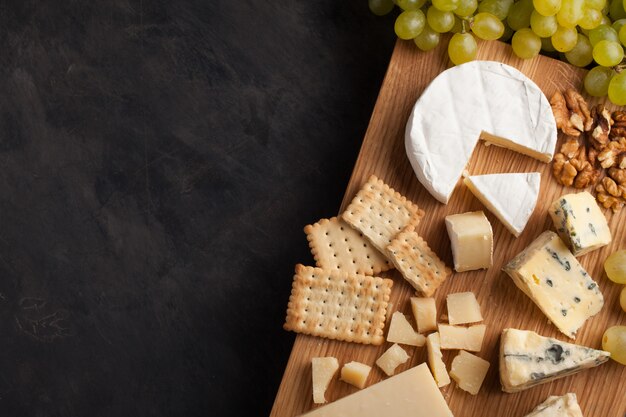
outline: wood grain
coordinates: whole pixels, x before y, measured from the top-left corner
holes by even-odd
[[[440,47],[428,53],[419,52],[411,42],[398,41],[392,57],[340,210],[346,206],[370,174],[374,174],[419,205],[427,213],[417,230],[448,265],[452,265],[451,249],[444,223],[445,215],[483,209],[493,226],[495,247],[493,267],[489,270],[453,274],[435,294],[439,316],[445,312],[445,295],[452,292],[473,291],[482,307],[485,323],[488,329],[480,356],[490,361],[491,366],[480,393],[473,396],[457,388],[454,382],[441,390],[454,414],[463,417],[500,415],[523,416],[548,396],[576,392],[585,417],[623,416],[626,412],[626,367],[613,361],[591,370],[515,394],[502,393],[499,381],[497,361],[500,331],[508,327],[532,330],[544,335],[568,341],[501,270],[502,266],[523,249],[539,234],[552,226],[546,208],[558,196],[576,190],[560,187],[552,177],[549,165],[505,149],[478,144],[467,167],[471,174],[538,171],[542,173],[541,192],[538,205],[524,232],[517,239],[460,183],[446,206],[437,202],[416,179],[404,151],[404,130],[411,110],[417,98],[434,77],[449,66],[444,40]],[[298,334],[271,413],[273,417],[296,416],[313,408],[310,361],[314,356],[336,356],[341,364],[354,360],[373,365],[389,344],[376,347],[333,341]],[[577,343],[600,349],[603,331],[611,325],[626,324],[626,316],[619,307],[619,293],[622,287],[609,281],[603,270],[603,260],[612,252],[626,247],[626,209],[620,214],[606,213],[613,236],[611,245],[581,257],[580,261],[599,284],[605,298],[605,308],[578,331]],[[478,59],[504,62],[515,67],[535,81],[549,98],[555,91],[571,87],[580,89],[585,71],[546,57],[524,60],[514,57],[509,45],[492,41],[479,44]],[[411,317],[409,298],[415,292],[395,270],[386,275],[394,278],[391,300],[394,305],[393,310],[400,310]],[[334,378],[325,397],[332,402],[358,389]],[[426,360],[426,348],[405,347],[412,359],[398,371],[417,365]],[[385,376],[375,365],[369,378],[368,385],[378,382]],[[448,368],[457,351],[446,351],[443,356]]]

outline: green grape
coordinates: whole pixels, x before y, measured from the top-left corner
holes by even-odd
[[[436,8],[432,6],[429,7],[426,15],[428,23],[433,30],[440,33],[444,33],[450,31],[454,25],[455,21],[455,17],[453,13],[449,12],[441,11]]]
[[[540,15],[545,16],[553,16],[558,12],[561,7],[561,0],[533,0],[533,5],[535,9]]]
[[[617,105],[621,106],[626,105],[626,72],[622,72],[612,77],[609,84],[608,91],[608,96],[611,102]],[[606,262],[605,264],[605,270],[606,268]]]
[[[413,39],[415,44],[420,50],[424,51],[428,51],[434,49],[438,44],[440,40],[440,34],[432,29],[429,25],[426,25],[423,30],[418,36]]]
[[[626,312],[626,285],[622,290],[620,294],[620,305],[623,311]]]
[[[394,4],[393,0],[368,0],[369,10],[374,14],[378,16],[382,16],[388,14],[394,8]]]
[[[599,65],[607,67],[611,67],[616,65],[620,63],[624,56],[624,52],[623,48],[619,42],[612,41],[606,40],[602,40],[596,44],[593,48],[593,58]]]
[[[483,0],[479,2],[478,9],[479,12],[484,12],[493,14],[501,20],[505,20],[509,14],[511,8],[513,4],[513,0]]]
[[[626,18],[626,12],[624,9],[622,0],[611,0],[611,2],[609,6],[609,14],[610,18],[614,21]]]
[[[606,5],[606,0],[585,0],[584,2],[584,6],[588,8],[591,8],[600,11],[602,11]]]
[[[612,281],[619,284],[626,284],[626,250],[620,250],[613,253],[605,259],[604,268],[608,278]]]
[[[534,33],[530,28],[524,28],[515,32],[511,41],[512,49],[517,56],[524,59],[528,59],[532,58],[538,54],[541,48],[541,38]]]
[[[609,40],[618,42],[619,38],[617,32],[610,26],[605,25],[601,25],[589,31],[589,39],[593,47],[600,41],[603,40]]]
[[[504,24],[495,16],[489,13],[482,12],[475,15],[471,27],[472,32],[479,38],[485,40],[494,40],[500,38],[504,32]]]
[[[464,17],[468,17],[474,14],[478,6],[478,0],[459,0],[459,3],[457,7],[454,12],[457,16]]]
[[[600,66],[596,66],[589,71],[585,77],[584,82],[584,86],[587,93],[592,96],[599,97],[603,97],[607,95],[610,81],[614,74],[614,71],[610,68]]]
[[[424,14],[421,10],[416,10],[412,11],[405,11],[399,14],[395,22],[395,26],[394,27],[396,35],[401,39],[412,39],[421,33],[424,27],[426,20]]]
[[[457,65],[474,60],[477,52],[477,44],[472,34],[468,33],[456,33],[451,38],[448,45],[448,54],[452,62]]]
[[[589,8],[585,8],[583,11],[583,15],[581,19],[580,19],[578,23],[581,28],[589,30],[594,28],[601,24],[602,20],[602,15],[601,11],[595,9]]]
[[[575,28],[576,26],[583,16],[583,8],[584,0],[562,0],[562,4],[560,9],[556,14],[559,25],[570,28]]]
[[[426,0],[395,0],[397,4],[402,10],[409,11],[414,10],[418,10],[425,4]]]
[[[626,45],[626,30],[623,29],[626,27],[626,26],[622,26],[619,31],[618,36],[619,40],[622,45]]]
[[[543,38],[549,37],[553,35],[556,31],[558,27],[557,21],[555,16],[544,16],[539,14],[536,10],[532,12],[530,20],[530,26],[534,33]]]
[[[507,20],[508,25],[514,30],[520,30],[518,29],[528,28],[530,25],[530,17],[532,12],[534,8],[533,5],[532,0],[520,0],[511,6]]]
[[[436,8],[442,11],[453,11],[458,7],[459,1],[460,0],[432,0],[432,5]]]
[[[580,67],[584,67],[590,64],[593,60],[592,49],[593,49],[587,37],[582,34],[578,34],[578,39],[576,44],[573,49],[565,53],[566,60],[573,65]]]
[[[556,52],[556,50],[552,44],[551,38],[547,37],[548,38],[543,38],[541,39],[542,45],[541,49],[546,52]]]
[[[602,20],[600,24],[602,24],[610,26],[612,25],[612,21],[607,15],[603,15],[602,18]]]
[[[504,27],[504,32],[500,38],[498,39],[501,41],[506,42],[510,40],[514,33],[514,32],[505,22]]]
[[[562,27],[560,25],[554,35],[552,35],[551,40],[553,46],[557,51],[562,52],[566,52],[574,48],[578,40],[578,34],[576,30],[577,29]]]
[[[612,23],[612,27],[619,35],[619,32],[622,27],[626,25],[626,19],[620,19]]]
[[[602,338],[602,349],[611,353],[610,358],[623,365],[626,365],[626,326],[621,326],[612,326],[606,330]]]

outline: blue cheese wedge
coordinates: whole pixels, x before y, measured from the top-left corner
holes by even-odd
[[[513,280],[517,287],[525,293],[541,310],[558,329],[570,338],[574,339],[577,331],[585,322],[589,318],[598,313],[603,306],[604,300],[597,284],[579,263],[555,232],[546,231],[534,240],[529,246],[506,265],[503,269]]]
[[[558,199],[551,205],[549,212],[558,233],[565,243],[567,243],[572,252],[575,256],[579,256],[604,246],[611,242],[611,235],[606,218],[596,202],[594,197],[588,192],[580,192],[582,193],[568,194],[563,196]]]
[[[500,378],[503,391],[513,393],[560,378],[576,373],[584,369],[595,367],[607,361],[611,354],[607,352],[573,344],[542,336],[534,332],[515,329],[506,329],[502,331],[499,362]]]
[[[549,396],[544,402],[540,404],[529,414],[524,417],[583,417],[583,415],[577,400],[576,394],[572,393],[568,393],[561,396]]]

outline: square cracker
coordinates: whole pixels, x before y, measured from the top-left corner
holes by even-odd
[[[373,174],[353,199],[342,215],[343,220],[359,231],[382,253],[386,253],[386,248],[397,234],[408,226],[416,226],[424,215],[423,210],[387,185]]]
[[[431,250],[425,241],[415,232],[413,227],[408,227],[400,233],[399,233],[387,248],[387,252],[391,260],[407,281],[417,290],[427,297],[431,296],[435,291],[451,273],[451,269],[447,267],[443,261],[439,258],[435,252]]]
[[[386,312],[393,280],[356,274],[349,274],[343,271],[330,271],[298,264],[295,269],[295,275],[289,300],[284,328],[291,331],[345,341],[379,345],[385,341],[383,333]]]
[[[393,268],[389,260],[369,243],[362,234],[337,217],[333,217],[329,219],[323,219],[312,225],[306,225],[304,229],[317,266],[326,270],[340,270],[350,273],[356,273],[366,275],[374,275]]]

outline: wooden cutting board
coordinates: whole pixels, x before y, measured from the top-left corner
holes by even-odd
[[[519,290],[501,268],[543,231],[552,227],[546,208],[559,196],[576,190],[558,185],[551,174],[551,166],[508,150],[480,143],[476,148],[467,169],[472,174],[537,171],[542,173],[541,192],[538,204],[524,232],[516,240],[504,227],[463,185],[459,183],[447,206],[437,202],[416,179],[405,153],[404,142],[405,126],[414,103],[428,84],[441,72],[450,66],[447,56],[447,39],[436,49],[427,53],[420,52],[410,41],[397,42],[356,163],[341,206],[341,213],[370,174],[374,174],[419,205],[427,213],[417,231],[449,266],[453,265],[450,245],[444,222],[445,215],[483,209],[492,224],[494,235],[494,266],[489,270],[453,274],[436,293],[438,315],[445,313],[445,298],[448,293],[467,291],[474,292],[482,308],[487,331],[480,356],[490,361],[491,367],[479,394],[473,396],[458,388],[454,382],[441,390],[455,416],[460,417],[497,416],[523,416],[550,395],[561,395],[571,391],[577,394],[585,417],[618,417],[626,414],[626,367],[611,360],[602,366],[515,394],[501,392],[498,371],[499,336],[503,328],[511,327],[530,330],[565,341],[570,341],[551,324],[530,299]],[[377,347],[335,341],[298,334],[271,412],[271,417],[287,417],[296,416],[316,407],[312,402],[311,357],[334,356],[343,364],[354,360],[373,366],[367,386],[384,379],[384,374],[373,363],[390,346],[389,342]],[[617,214],[605,211],[614,238],[611,245],[581,257],[580,261],[599,284],[605,298],[605,308],[579,330],[576,343],[601,349],[601,337],[607,327],[626,323],[626,315],[619,307],[619,296],[622,286],[613,283],[604,275],[603,262],[610,253],[626,247],[626,209]],[[549,98],[555,91],[572,87],[580,90],[585,71],[556,60],[541,56],[531,60],[517,59],[508,44],[492,41],[479,43],[478,59],[500,61],[515,67],[535,81]],[[409,299],[415,292],[396,271],[387,275],[394,279],[391,297],[393,311],[400,310],[412,318]],[[327,401],[334,401],[355,392],[356,388],[341,381],[335,376],[326,394]],[[403,346],[411,356],[410,362],[398,368],[397,373],[426,361],[426,347]],[[444,351],[444,360],[449,368],[456,351]],[[308,244],[303,234],[303,245]],[[337,213],[328,213],[329,218]]]

